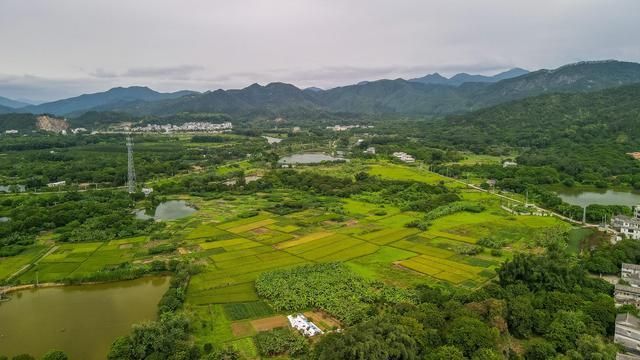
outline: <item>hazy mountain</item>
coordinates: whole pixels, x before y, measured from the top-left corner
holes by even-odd
[[[2,114],[9,113],[14,111],[14,109],[6,106],[0,105],[0,114]]]
[[[427,75],[419,78],[412,79],[409,81],[427,84],[434,84],[458,86],[465,83],[475,82],[486,83],[491,83],[515,77],[521,76],[528,73],[528,71],[520,68],[514,68],[509,70],[492,76],[478,75],[474,75],[466,73],[459,73],[448,79],[437,73]]]
[[[159,93],[147,87],[133,86],[128,88],[119,87],[111,89],[105,92],[86,94],[80,96],[37,105],[28,106],[20,109],[21,112],[29,112],[37,114],[42,113],[49,113],[59,115],[67,115],[87,111],[99,107],[114,106],[121,106],[127,103],[139,101],[158,101],[178,98],[187,95],[196,93],[192,91],[180,91],[172,93]]]
[[[23,102],[16,100],[15,100],[0,96],[0,106],[11,108],[15,108],[13,109],[19,108],[30,105],[31,104]]]
[[[320,92],[325,90],[317,87],[309,87],[304,89],[305,91]]]
[[[415,82],[426,84],[431,84],[450,85],[449,80],[438,73],[432,73],[434,74],[429,74],[419,78],[411,79],[410,80],[410,81]]]

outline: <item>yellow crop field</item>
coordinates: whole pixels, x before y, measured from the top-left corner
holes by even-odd
[[[306,235],[296,239],[283,242],[276,246],[280,249],[284,249],[300,245],[320,239],[330,236],[335,234],[329,232],[325,232],[317,232]]]

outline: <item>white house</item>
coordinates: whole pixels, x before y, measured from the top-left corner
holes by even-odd
[[[9,129],[11,130],[6,130],[5,133],[8,134],[17,134],[18,132],[18,130],[17,130]]]
[[[625,236],[632,239],[636,240],[640,240],[640,205],[634,206],[634,215],[630,217],[622,215],[617,215],[612,218],[612,226],[615,230],[619,232],[621,236]]]
[[[411,163],[415,162],[415,158],[411,155],[408,154],[404,152],[394,152],[392,155],[398,159],[402,161],[407,163]]]
[[[503,164],[503,168],[512,167],[514,167],[518,165],[517,162],[513,161],[504,161]]]
[[[287,317],[290,324],[293,328],[299,330],[304,336],[312,337],[316,335],[323,334],[322,330],[312,322],[307,319],[303,314],[298,314],[294,315],[288,315]]]
[[[66,181],[59,181],[57,182],[48,183],[47,185],[49,187],[57,187],[66,185]]]

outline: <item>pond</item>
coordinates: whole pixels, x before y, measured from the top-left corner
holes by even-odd
[[[167,201],[160,204],[156,207],[155,212],[153,216],[147,215],[144,210],[139,210],[135,212],[137,218],[142,220],[153,219],[157,221],[166,220],[172,220],[185,217],[197,211],[197,210],[189,206],[186,201],[180,200],[170,200],[172,201]]]
[[[156,319],[157,304],[169,286],[169,277],[153,277],[127,281],[90,285],[57,287],[22,290],[10,293],[10,301],[0,302],[0,354],[11,357],[21,353],[28,353],[38,358],[51,349],[57,349],[66,352],[70,359],[105,359],[111,345],[116,338],[129,333],[133,324]]]
[[[578,189],[564,188],[556,191],[557,195],[565,202],[573,205],[577,205],[583,207],[593,204],[608,205],[621,205],[632,206],[640,204],[640,194],[628,191],[619,191],[604,189],[600,190],[596,189],[588,189],[590,190]]]
[[[343,158],[335,157],[321,153],[302,153],[298,154],[295,154],[281,158],[277,163],[286,164],[312,164],[319,163],[325,161],[333,161],[342,160],[349,161]]]
[[[284,140],[283,139],[274,137],[266,136],[261,136],[264,138],[268,141],[268,144],[275,144],[279,143]]]

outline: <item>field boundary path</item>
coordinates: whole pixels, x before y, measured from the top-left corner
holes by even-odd
[[[17,271],[8,277],[7,277],[6,281],[10,281],[12,279],[18,276],[19,276],[27,270],[36,265],[43,259],[47,256],[56,251],[59,247],[60,246],[55,245],[50,248],[43,254],[30,263],[25,265]]]

